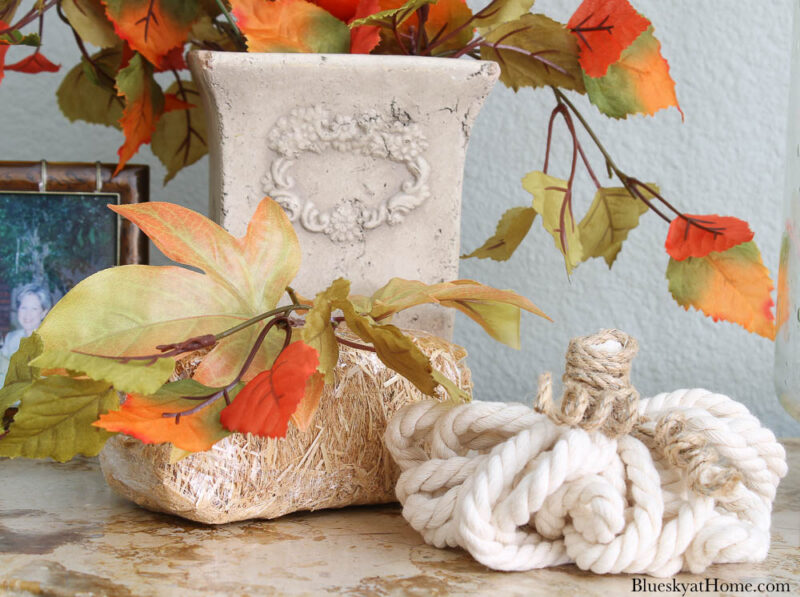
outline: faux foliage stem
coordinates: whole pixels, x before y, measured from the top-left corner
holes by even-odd
[[[216,3],[225,17],[235,36],[235,42],[240,51],[247,51],[247,47],[245,38],[229,11],[222,0],[216,0]]]
[[[252,325],[270,317],[280,314],[286,314],[296,310],[309,310],[313,307],[311,305],[295,304],[279,307],[261,314],[250,319],[234,327],[215,335],[215,339],[219,341]]]

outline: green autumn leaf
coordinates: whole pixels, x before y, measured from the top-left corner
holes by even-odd
[[[644,202],[634,197],[623,187],[601,188],[596,192],[593,202],[578,227],[584,259],[599,257],[604,258],[609,268],[611,268],[627,237],[629,231],[638,226],[639,217],[649,209]]]
[[[508,260],[527,234],[536,216],[536,211],[530,207],[516,207],[508,210],[504,213],[497,225],[495,233],[480,247],[469,254],[461,255],[462,259],[475,257],[481,259],[490,258],[496,261],[503,261]]]
[[[41,44],[41,39],[39,35],[35,33],[23,34],[15,30],[2,35],[0,35],[0,41],[7,45],[28,46],[39,47]]]
[[[540,214],[544,228],[553,236],[556,248],[563,254],[567,271],[570,275],[574,269],[584,258],[584,254],[578,227],[574,222],[570,209],[563,204],[566,200],[567,181],[550,176],[541,172],[535,171],[527,174],[523,179],[522,183],[524,188],[533,195],[533,208]]]
[[[8,408],[20,400],[31,384],[39,375],[39,369],[28,364],[42,352],[42,340],[35,331],[30,337],[22,338],[18,350],[11,356],[9,365],[2,389],[0,389],[0,416]]]
[[[481,46],[481,59],[497,61],[501,68],[500,80],[506,85],[517,91],[522,87],[556,86],[561,88],[574,90],[583,93],[584,87],[582,71],[578,62],[578,46],[575,38],[565,26],[541,14],[526,14],[520,18],[496,27],[486,37],[487,43]]]
[[[119,128],[119,122],[123,112],[123,101],[117,95],[114,85],[115,77],[121,63],[122,53],[120,48],[110,48],[98,52],[92,56],[93,65],[101,72],[95,73],[92,66],[84,59],[67,73],[56,93],[59,107],[64,115],[71,121],[79,120]]]
[[[8,434],[0,440],[0,456],[10,457],[43,458],[49,457],[63,463],[79,454],[90,456],[97,455],[105,442],[112,434],[92,427],[92,423],[102,414],[119,407],[119,396],[107,383],[84,379],[78,379],[62,376],[49,376],[34,381],[26,392],[22,403]]]
[[[301,340],[318,351],[319,357],[318,371],[324,375],[326,383],[333,383],[333,371],[338,361],[339,351],[333,328],[331,324],[331,312],[336,309],[335,304],[347,300],[350,288],[350,281],[340,278],[332,283],[326,290],[317,294],[312,308],[305,317],[305,323],[301,332]]]
[[[479,31],[482,35],[486,35],[492,27],[499,25],[518,19],[524,15],[529,13],[536,0],[496,0],[492,4],[491,8],[487,12],[488,16],[476,19]]]
[[[67,20],[83,41],[88,42],[100,48],[110,48],[117,45],[120,41],[115,33],[113,24],[106,18],[105,8],[100,0],[61,0],[61,8]]]
[[[429,358],[406,336],[394,325],[378,325],[373,323],[366,317],[358,315],[350,302],[342,302],[339,306],[343,312],[348,328],[363,340],[372,344],[382,362],[408,379],[422,392],[432,396],[438,384],[433,377],[433,368]]]
[[[724,252],[712,252],[703,257],[689,257],[680,261],[670,258],[666,273],[669,284],[669,290],[676,302],[688,310],[691,305],[716,321],[720,319],[735,323],[768,339],[775,339],[775,323],[772,311],[773,303],[771,295],[773,284],[767,269],[763,264],[761,255],[755,243],[751,241],[734,246]]]
[[[410,17],[420,8],[425,5],[436,4],[438,0],[410,0],[401,6],[396,8],[384,10],[354,21],[347,25],[351,29],[366,25],[382,25],[391,26],[392,19],[396,14],[398,17],[396,25],[398,26]]]
[[[168,182],[183,168],[195,163],[208,153],[206,123],[205,114],[201,103],[199,94],[193,81],[174,82],[165,93],[171,94],[192,105],[192,108],[186,110],[182,109],[165,112],[158,121],[151,139],[151,149],[167,170],[163,183]]]
[[[49,350],[32,361],[31,365],[44,369],[56,369],[61,368],[84,374],[97,381],[104,381],[111,384],[120,392],[125,392],[150,394],[156,391],[169,379],[175,368],[175,361],[170,358],[163,358],[150,365],[148,361],[137,360],[124,363],[114,359],[82,354],[68,350]]]

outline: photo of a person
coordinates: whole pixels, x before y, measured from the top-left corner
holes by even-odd
[[[119,200],[117,195],[90,193],[32,193],[0,191],[0,388],[4,384],[11,357],[19,348],[22,339],[31,335],[38,327],[56,302],[67,292],[86,277],[117,263],[119,233],[118,216],[106,206]]]
[[[52,305],[50,292],[40,284],[30,283],[20,288],[16,294],[14,310],[19,327],[10,331],[3,340],[3,344],[0,348],[0,379],[4,380],[8,369],[10,358],[18,349],[22,338],[29,337],[39,326]]]

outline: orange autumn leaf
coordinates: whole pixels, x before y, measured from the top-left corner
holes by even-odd
[[[739,244],[751,241],[754,235],[747,222],[733,217],[724,217],[716,215],[697,215],[685,214],[687,219],[679,217],[673,219],[670,225],[665,245],[668,254],[673,258],[680,261],[690,257],[703,257],[713,251],[722,252]],[[690,224],[689,219],[703,226],[703,228]]]
[[[120,432],[134,437],[147,444],[170,443],[183,450],[195,452],[208,450],[218,441],[230,434],[219,423],[219,411],[226,405],[222,399],[194,414],[181,416],[178,422],[175,417],[165,417],[164,413],[175,413],[182,412],[197,406],[198,402],[175,395],[164,397],[129,394],[120,409],[101,415],[93,425],[112,432]]]
[[[355,54],[368,54],[380,43],[380,27],[366,25],[353,28],[350,32],[350,53]],[[374,14],[380,10],[380,0],[360,0],[353,16],[346,22],[351,22]]]
[[[149,143],[157,122],[164,110],[164,99],[163,92],[154,79],[152,66],[144,60],[140,54],[136,54],[130,61],[128,65],[117,74],[116,82],[117,94],[125,98],[125,106],[119,122],[125,135],[125,141],[118,151],[119,162],[114,174],[118,174],[128,161],[138,150],[142,144]]]
[[[291,344],[279,355],[270,369],[262,372],[252,379],[239,393],[230,405],[223,409],[220,416],[221,425],[228,430],[275,438],[285,436],[290,418],[294,414],[305,395],[307,382],[318,366],[319,359],[317,350],[300,341]]]
[[[6,65],[5,70],[14,71],[30,74],[35,74],[43,72],[56,72],[60,69],[60,65],[54,64],[37,50],[32,54],[15,63]]]
[[[738,324],[748,330],[770,339],[775,336],[775,323],[772,309],[774,305],[771,295],[773,284],[767,269],[763,264],[759,250],[753,242],[747,242],[735,246],[723,252],[713,252],[703,257],[688,257],[681,261],[670,259],[666,274],[669,284],[669,290],[677,302],[687,310],[691,305],[716,321],[721,319]]]
[[[129,43],[132,48],[140,53],[154,66],[161,67],[165,57],[176,48],[182,48],[187,40],[192,26],[201,15],[201,2],[186,2],[182,0],[103,0],[107,16],[112,23],[118,36]]]
[[[319,372],[314,372],[308,379],[306,383],[304,395],[301,401],[292,416],[292,420],[301,432],[307,431],[317,410],[324,390],[325,378],[323,374]]]
[[[344,22],[336,18],[323,8],[305,0],[231,0],[232,14],[236,18],[239,28],[246,37],[248,51],[255,52],[347,53],[350,45],[350,32]]]
[[[567,26],[579,41],[580,54],[579,61],[584,72],[591,77],[600,77],[605,75],[610,65],[618,61],[623,51],[631,45],[650,25],[649,20],[637,12],[627,0],[584,0],[570,19]]]

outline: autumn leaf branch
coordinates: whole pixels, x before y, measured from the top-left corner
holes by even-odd
[[[630,176],[620,169],[584,117],[562,90],[552,86],[558,104],[552,113],[548,131],[544,171],[547,172],[552,133],[553,123],[556,116],[560,115],[564,118],[573,140],[573,153],[572,168],[569,181],[568,196],[571,189],[576,162],[575,152],[580,146],[572,118],[572,114],[578,120],[604,158],[607,170],[618,178],[626,190],[634,197],[645,203],[649,208],[666,222],[670,223],[674,220],[653,204],[652,200],[647,197],[648,194],[659,202],[677,217],[687,221],[687,230],[692,226],[710,233],[716,236],[723,233],[725,229],[706,225],[700,220],[689,216],[680,211],[661,195],[657,189]],[[590,166],[581,148],[579,151],[590,175],[599,188],[598,180]]]

